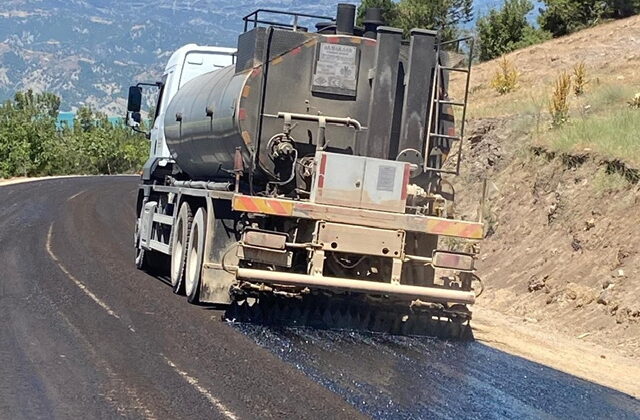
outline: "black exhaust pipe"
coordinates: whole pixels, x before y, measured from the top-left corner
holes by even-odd
[[[340,35],[353,35],[354,33],[355,17],[356,9],[355,5],[351,4],[343,3],[339,3],[337,7],[336,24],[336,33]]]
[[[376,39],[377,35],[377,30],[379,26],[383,26],[386,24],[382,18],[382,8],[367,8],[365,12],[365,18],[363,22],[364,26],[364,32],[363,36],[369,38]]]

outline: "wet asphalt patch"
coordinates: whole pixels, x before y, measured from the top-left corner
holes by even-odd
[[[640,419],[640,401],[624,393],[592,383],[548,367],[500,351],[475,341],[452,341],[427,337],[411,337],[362,332],[326,330],[318,330],[307,328],[265,326],[235,322],[234,327],[326,388],[334,392],[365,414],[377,419],[472,418],[595,418]]]

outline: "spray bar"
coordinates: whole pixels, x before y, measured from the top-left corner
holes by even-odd
[[[406,285],[351,279],[320,276],[242,268],[238,268],[235,276],[239,279],[258,281],[264,283],[290,285],[304,287],[308,286],[329,289],[337,289],[347,291],[371,294],[379,294],[416,299],[422,299],[434,302],[443,302],[467,304],[473,304],[475,300],[475,293],[471,291],[465,291]]]

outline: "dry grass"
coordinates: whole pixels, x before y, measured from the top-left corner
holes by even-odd
[[[567,121],[569,116],[569,104],[568,99],[571,86],[571,77],[566,72],[562,72],[556,79],[549,103],[549,112],[551,116],[551,121],[552,127],[559,127]]]
[[[569,153],[582,152],[586,151],[595,153],[606,158],[620,159],[636,166],[640,165],[640,143],[637,138],[640,131],[640,117],[637,111],[623,107],[616,107],[601,113],[573,120],[559,129],[548,132],[544,138],[553,149]]]
[[[545,102],[558,72],[569,71],[582,62],[588,71],[588,81],[586,93],[599,85],[620,84],[631,85],[640,86],[640,68],[637,64],[640,60],[640,16],[636,16],[604,24],[560,38],[509,53],[505,56],[517,69],[519,73],[517,90],[510,92],[506,100],[490,84],[501,58],[476,65],[472,68],[469,115],[473,118],[511,116],[530,111],[532,98],[536,102]],[[459,89],[463,83],[453,83],[454,89]]]
[[[576,96],[581,96],[585,93],[585,89],[588,82],[586,68],[584,62],[580,62],[573,67],[573,91]]]
[[[523,149],[534,143],[563,152],[591,151],[606,159],[610,158],[619,159],[634,167],[640,167],[640,143],[637,139],[640,127],[640,97],[634,97],[640,85],[640,68],[637,64],[640,60],[640,15],[630,18],[600,25],[574,34],[510,53],[501,59],[479,64],[473,67],[468,112],[470,118],[510,117],[514,124],[521,125],[529,135],[521,139]],[[505,59],[519,71],[518,88],[505,97],[495,90],[491,82],[500,64]],[[568,88],[567,77],[573,84],[573,89]],[[570,74],[557,80],[560,73]],[[548,129],[555,120],[556,129]]]
[[[503,56],[498,63],[498,67],[491,81],[491,85],[500,95],[504,95],[513,91],[517,88],[519,74],[513,63]]]
[[[618,173],[608,173],[605,168],[601,168],[595,174],[592,185],[596,194],[601,197],[602,196],[614,192],[626,190],[630,185],[629,181],[622,175]]]

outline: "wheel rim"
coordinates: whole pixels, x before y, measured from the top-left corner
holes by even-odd
[[[199,255],[198,251],[199,243],[199,232],[198,225],[196,225],[193,230],[191,240],[191,245],[189,253],[186,281],[185,287],[187,295],[191,295],[195,286],[198,274],[198,269]]]
[[[140,230],[139,226],[141,222],[139,217],[135,225],[134,235],[135,257],[135,262],[138,267],[140,267],[143,258],[144,252],[144,251],[140,246]]]
[[[178,218],[177,222],[175,239],[176,238],[171,255],[172,261],[171,268],[172,266],[172,271],[171,275],[172,285],[175,286],[179,282],[181,266],[183,255],[184,244],[182,243],[182,239],[184,235],[184,223],[182,218]]]
[[[135,261],[136,265],[140,266],[144,257],[144,250],[140,248],[136,248]]]

